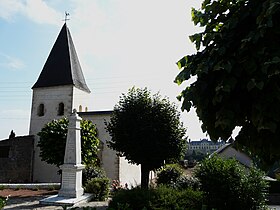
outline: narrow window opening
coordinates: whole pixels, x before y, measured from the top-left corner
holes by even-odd
[[[58,115],[60,116],[64,115],[64,103],[59,103],[58,110]]]
[[[85,107],[85,112],[88,112],[88,107]]]
[[[44,104],[40,104],[38,108],[38,113],[37,111],[38,116],[44,116]]]
[[[79,112],[82,112],[82,105],[80,105],[79,108]]]

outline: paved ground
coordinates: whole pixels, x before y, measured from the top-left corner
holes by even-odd
[[[4,210],[26,210],[30,209],[41,210],[63,210],[63,207],[61,206],[48,206],[40,205],[38,201],[48,196],[37,196],[35,197],[31,197],[19,198],[17,197],[9,199],[7,204],[4,208]],[[98,210],[106,210],[106,209],[108,206],[108,202],[104,201],[106,202],[93,202],[81,203],[78,205],[77,206],[78,208],[76,209],[82,210],[84,206],[85,207],[94,207]],[[280,210],[280,206],[269,206],[269,209],[274,210]],[[70,207],[67,209],[71,209]]]
[[[15,210],[25,210],[29,209],[46,210],[62,210],[64,206],[47,206],[39,204],[39,201],[44,198],[51,196],[49,195],[57,194],[57,190],[51,190],[53,191],[45,190],[33,190],[17,189],[19,190],[11,189],[3,189],[5,190],[0,190],[0,196],[5,197],[10,194],[7,204],[4,208],[4,209]],[[94,207],[98,210],[105,210],[108,206],[108,202],[85,202],[77,205],[78,209],[82,210],[84,206],[85,207]],[[280,210],[280,205],[270,205],[269,208],[271,210]],[[71,209],[70,207],[67,209]]]
[[[7,202],[7,205],[3,209],[16,210],[34,209],[41,210],[48,210],[63,209],[63,206],[48,206],[39,204],[39,201],[52,195],[53,195],[57,194],[58,190],[45,190],[37,189],[33,190],[27,189],[4,189],[0,190],[0,197],[5,197],[9,196],[9,198]],[[76,209],[81,209],[84,207],[94,207],[98,210],[104,210],[108,207],[108,202],[83,202],[85,203],[80,203],[78,204]],[[72,208],[67,208],[70,209]]]
[[[7,205],[3,208],[6,210],[25,210],[29,209],[44,210],[61,210],[64,208],[61,206],[47,206],[39,204],[39,201],[48,196],[37,196],[33,197],[25,197],[23,198],[13,197],[8,200]],[[78,208],[76,209],[81,209],[84,207],[94,207],[98,210],[104,210],[107,208],[108,204],[108,202],[89,202],[85,203],[81,203],[78,205],[77,206]],[[72,208],[67,208],[70,209]]]

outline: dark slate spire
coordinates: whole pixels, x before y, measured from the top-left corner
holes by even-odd
[[[45,64],[41,73],[37,81],[32,88],[48,87],[64,85],[73,85],[78,88],[89,93],[91,92],[86,84],[78,58],[69,30],[65,22],[62,28],[52,49]]]

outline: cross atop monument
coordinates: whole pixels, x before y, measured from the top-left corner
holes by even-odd
[[[66,20],[67,21],[71,19],[67,18],[67,17],[71,15],[69,13],[65,11],[65,18],[63,20],[66,24]]]

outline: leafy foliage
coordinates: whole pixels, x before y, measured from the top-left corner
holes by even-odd
[[[136,209],[143,210],[141,209],[154,210],[168,210],[172,209],[177,210],[185,209],[200,210],[202,205],[203,197],[203,193],[199,191],[195,191],[191,189],[179,190],[174,189],[166,186],[160,186],[155,189],[144,189],[136,188],[129,190],[122,190],[118,192],[114,195],[109,203],[109,207],[108,209],[112,210],[116,209],[120,209],[119,207],[127,207],[122,209],[127,209],[132,210]]]
[[[81,123],[81,146],[82,158],[83,164],[88,165],[98,165],[100,164],[99,161],[97,154],[99,150],[99,142],[97,129],[95,125],[89,120],[82,120]]]
[[[187,189],[190,188],[194,190],[198,190],[200,185],[199,181],[195,177],[191,177],[184,174],[181,166],[177,164],[168,164],[161,168],[157,174],[157,176],[156,183],[159,185],[163,185],[179,190]]]
[[[190,188],[194,190],[199,190],[200,188],[200,184],[199,180],[195,177],[191,176],[183,175],[179,177],[173,185],[172,187],[176,189],[183,190],[181,189],[186,189]]]
[[[7,203],[8,199],[8,197],[4,198],[5,197],[0,197],[0,210],[4,208]]]
[[[103,201],[108,198],[109,194],[110,179],[104,177],[102,178],[93,178],[88,181],[85,185],[85,192],[93,194],[93,200],[98,201]]]
[[[161,168],[157,174],[157,184],[162,184],[169,185],[177,182],[178,179],[183,175],[183,171],[179,164],[168,164]]]
[[[118,151],[119,155],[123,156],[132,163],[141,164],[141,183],[142,187],[148,187],[148,181],[149,171],[159,168],[163,165],[165,160],[167,161],[178,160],[182,157],[185,146],[185,142],[183,138],[185,131],[181,122],[180,121],[180,115],[176,108],[175,104],[170,102],[167,98],[163,98],[158,94],[153,95],[146,89],[139,89],[133,88],[129,90],[127,95],[123,94],[120,98],[120,100],[114,108],[110,122],[106,123],[107,130],[112,137],[110,141],[108,141],[108,146],[114,150]]]
[[[209,209],[214,208],[220,210],[224,209],[233,210],[238,209],[243,210],[256,209],[260,208],[264,210],[266,198],[266,192],[268,184],[263,178],[264,174],[257,169],[253,167],[248,171],[242,166],[234,159],[225,160],[217,156],[213,156],[212,158],[206,159],[202,161],[200,166],[195,173],[201,184],[201,189],[205,194],[205,203]]]
[[[236,139],[239,144],[249,147],[251,151],[260,156],[267,162],[273,162],[280,158],[280,143],[279,139],[280,131],[280,93],[280,42],[279,38],[280,34],[280,7],[279,1],[269,0],[260,1],[256,0],[204,0],[200,10],[192,9],[192,19],[195,25],[199,25],[204,28],[203,32],[190,36],[191,41],[195,44],[198,50],[196,54],[184,56],[177,64],[181,71],[174,81],[180,84],[194,75],[198,79],[181,92],[179,99],[183,99],[182,109],[189,111],[191,107],[195,107],[198,116],[202,123],[202,129],[209,134],[212,140],[223,139],[229,139],[235,126],[242,126],[241,130]]]
[[[82,174],[82,179],[83,187],[87,182],[88,184],[88,181],[94,178],[105,178],[107,177],[105,172],[104,169],[101,168],[97,166],[87,165],[83,171]]]
[[[38,143],[38,147],[40,147],[40,156],[42,160],[50,164],[56,165],[57,167],[63,164],[64,158],[68,127],[69,122],[67,118],[63,118],[58,120],[53,120],[45,125],[42,129],[38,134],[40,140]],[[97,130],[95,125],[91,121],[85,120],[81,120],[81,142],[82,158],[82,162],[87,165],[93,164],[93,165],[98,163],[98,159],[97,155],[99,143],[97,136]]]

